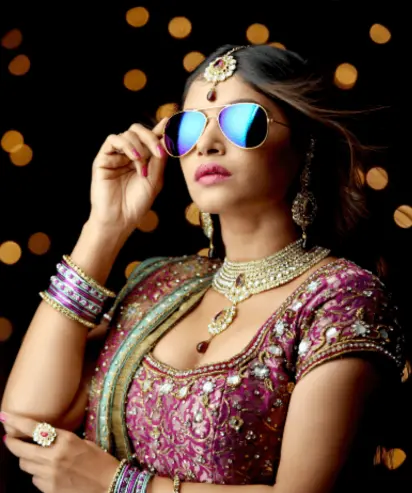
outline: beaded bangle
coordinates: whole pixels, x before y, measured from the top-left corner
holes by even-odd
[[[116,298],[116,293],[113,292],[102,286],[93,279],[86,275],[82,269],[74,263],[70,256],[66,255],[62,255],[64,260],[75,272],[92,286],[96,289],[101,292],[108,297]]]
[[[85,274],[73,261],[69,256],[64,255],[62,262],[57,264],[57,274],[50,278],[50,284],[47,290],[40,293],[41,298],[55,309],[67,317],[84,325],[89,328],[97,327],[96,321],[102,312],[106,302],[109,297],[116,297],[115,293],[110,291]]]
[[[119,464],[112,481],[109,487],[108,492],[109,493],[114,493],[117,481],[118,481],[120,475],[121,475],[124,468],[127,463],[127,459],[123,459]]]

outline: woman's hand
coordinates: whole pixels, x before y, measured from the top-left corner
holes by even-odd
[[[8,413],[1,418],[15,431],[15,436],[5,436],[5,445],[11,453],[20,459],[20,468],[33,476],[33,483],[41,492],[48,493],[106,493],[114,476],[119,463],[115,458],[101,449],[95,443],[80,439],[74,434],[65,430],[57,429],[57,437],[50,447],[42,447],[34,443],[27,443],[27,437],[32,438],[32,433],[39,422]]]
[[[89,220],[99,226],[122,230],[130,233],[149,210],[163,186],[164,167],[167,159],[167,154],[161,142],[162,132],[167,121],[167,117],[150,130],[139,124],[134,124],[126,131],[118,135],[109,135],[98,153],[93,164],[91,191],[91,210]]]

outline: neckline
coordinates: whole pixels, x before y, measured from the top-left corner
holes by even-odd
[[[158,370],[171,376],[182,377],[186,377],[193,374],[197,375],[212,372],[219,372],[226,369],[229,369],[237,365],[240,361],[248,359],[260,346],[265,334],[266,330],[280,315],[305,288],[324,272],[341,264],[346,264],[346,259],[340,257],[325,264],[314,270],[310,276],[292,291],[292,292],[259,328],[249,343],[239,352],[227,360],[212,362],[191,368],[183,369],[177,369],[168,364],[161,361],[155,357],[151,351],[145,355],[145,359]]]

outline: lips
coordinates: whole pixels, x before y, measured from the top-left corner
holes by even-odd
[[[195,174],[195,180],[198,181],[205,176],[215,176],[228,177],[232,175],[227,169],[220,165],[212,163],[208,164],[203,164],[198,167]]]

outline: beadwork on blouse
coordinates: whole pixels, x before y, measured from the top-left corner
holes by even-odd
[[[121,405],[127,440],[140,465],[162,476],[172,477],[176,474],[185,481],[225,484],[274,484],[279,463],[283,432],[289,404],[294,388],[306,374],[327,361],[350,354],[360,356],[369,352],[380,355],[385,362],[390,362],[400,379],[404,364],[401,348],[403,336],[396,319],[396,311],[385,288],[375,276],[350,261],[339,259],[316,270],[272,315],[259,329],[245,349],[229,360],[206,365],[193,369],[177,370],[157,360],[148,349],[130,376]],[[110,430],[110,419],[103,421],[98,416],[111,416],[106,408],[111,402],[105,391],[107,384],[124,361],[118,357],[139,324],[152,323],[157,310],[167,310],[169,299],[191,279],[207,288],[217,267],[216,261],[193,256],[176,262],[164,260],[145,277],[138,269],[134,276],[135,282],[122,300],[116,311],[93,378],[86,421],[86,437],[101,444],[106,425]]]

